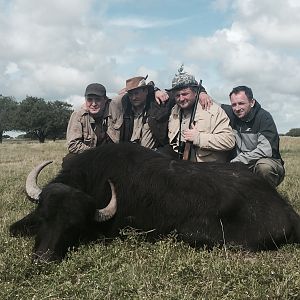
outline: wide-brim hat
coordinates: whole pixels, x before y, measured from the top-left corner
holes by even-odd
[[[183,89],[189,87],[197,87],[198,85],[198,83],[193,75],[187,73],[183,71],[183,66],[180,66],[182,67],[178,70],[178,74],[175,74],[175,75],[172,81],[172,86],[170,89],[166,89],[166,91],[171,92],[177,90]]]
[[[119,94],[126,93],[126,92],[141,88],[144,88],[153,89],[154,85],[153,81],[151,81],[148,83],[146,83],[146,79],[148,78],[148,75],[144,77],[140,76],[139,76],[127,79],[126,81],[126,85],[120,92],[119,90]]]

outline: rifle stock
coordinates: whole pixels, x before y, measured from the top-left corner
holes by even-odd
[[[185,143],[184,152],[183,150],[183,155],[182,159],[184,160],[188,160],[190,159],[191,147],[192,143],[188,141]]]
[[[197,106],[199,101],[199,97],[201,89],[202,84],[202,80],[200,80],[197,91],[195,99],[195,102],[191,116],[189,124],[189,128],[190,130],[193,123],[194,125],[195,113],[196,115]],[[192,145],[193,143],[189,141],[186,141],[185,144],[182,159],[185,160],[189,160],[191,155],[191,151]]]

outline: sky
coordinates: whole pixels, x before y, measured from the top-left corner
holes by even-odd
[[[0,95],[14,97],[19,101],[25,99],[27,95],[44,98],[46,100],[62,100],[72,104],[75,109],[81,105],[85,89],[89,83],[96,82],[102,83],[106,87],[108,95],[112,97],[125,86],[126,79],[136,76],[147,76],[161,89],[170,88],[172,79],[180,66],[184,63],[184,70],[195,76],[197,80],[202,79],[204,87],[216,102],[230,104],[228,95],[234,86],[243,85],[251,87],[255,98],[273,117],[280,133],[286,133],[292,128],[300,128],[300,0],[217,0],[213,1],[195,0],[155,0],[147,1],[125,0],[0,0]]]

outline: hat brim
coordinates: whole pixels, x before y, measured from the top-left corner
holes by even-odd
[[[137,87],[130,89],[126,89],[126,87],[125,87],[118,92],[119,96],[121,94],[124,94],[130,91],[131,91],[143,88],[148,88],[149,92],[150,91],[154,90],[154,86],[152,85],[148,85],[149,84],[145,85],[142,86],[138,87]]]
[[[186,84],[182,85],[178,85],[174,87],[173,87],[170,89],[164,89],[168,92],[172,92],[178,90],[184,89],[190,87],[197,87],[200,85],[194,84]]]
[[[106,92],[102,91],[104,92],[99,92],[98,90],[94,90],[93,89],[89,90],[89,91],[85,93],[85,97],[92,95],[95,95],[99,97],[103,97],[106,96]]]

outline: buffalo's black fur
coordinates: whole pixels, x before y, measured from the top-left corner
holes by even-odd
[[[248,171],[242,164],[195,163],[170,159],[154,151],[133,144],[111,144],[89,150],[72,159],[48,185],[43,189],[37,209],[28,216],[12,225],[10,230],[13,235],[22,234],[36,234],[34,254],[47,260],[60,259],[65,255],[68,248],[74,246],[82,236],[86,236],[95,230],[106,237],[116,237],[120,230],[128,226],[148,232],[149,239],[155,239],[173,232],[177,233],[178,238],[196,247],[230,244],[239,245],[248,250],[275,249],[285,243],[300,243],[300,218],[287,201],[282,198],[276,190],[261,178]],[[108,178],[114,183],[117,194],[117,212],[111,220],[101,223],[93,222],[93,216],[96,208],[102,208],[107,205],[111,195]]]

